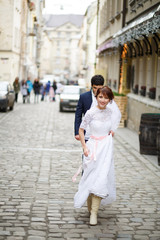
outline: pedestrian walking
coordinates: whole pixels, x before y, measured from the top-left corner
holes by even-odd
[[[41,97],[41,101],[44,101],[45,93],[45,87],[42,82],[40,85],[40,91]]]
[[[23,99],[23,103],[24,105],[28,94],[27,89],[27,85],[26,80],[23,79],[21,83],[21,91]]]
[[[50,82],[49,80],[46,84],[45,89],[45,93],[46,99],[47,101],[47,97],[49,94],[50,86]]]
[[[30,79],[30,78],[29,76],[26,82],[27,84],[27,102],[30,103],[30,95],[33,88],[33,85]]]
[[[97,104],[89,109],[86,113],[81,123],[79,130],[79,135],[84,154],[83,163],[83,171],[84,171],[79,184],[78,191],[75,195],[74,200],[74,204],[75,208],[81,208],[87,200],[88,210],[90,213],[90,225],[97,225],[97,215],[100,204],[104,205],[109,204],[116,199],[116,194],[114,174],[113,146],[112,136],[113,138],[114,133],[118,126],[121,118],[121,114],[117,106],[113,100],[114,96],[112,91],[109,87],[105,86],[97,90],[96,96]],[[87,142],[85,140],[84,131],[88,129],[89,126],[90,130],[90,136]],[[77,174],[71,180],[75,181]],[[107,104],[114,105],[110,108]]]
[[[38,103],[39,101],[40,88],[40,84],[38,79],[36,78],[34,81],[33,87],[34,91],[34,103]]]
[[[56,100],[55,95],[56,97],[57,84],[55,80],[53,82],[53,86],[52,86],[54,91],[54,95],[53,100],[54,102]]]
[[[18,100],[18,96],[20,89],[19,77],[16,77],[13,83],[13,86],[15,94],[15,102],[19,101]]]
[[[52,103],[53,100],[54,102],[55,96],[54,90],[52,86],[50,86],[49,93],[49,99]]]

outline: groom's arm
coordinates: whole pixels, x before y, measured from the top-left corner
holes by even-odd
[[[77,106],[75,114],[74,131],[75,129],[75,138],[76,140],[80,140],[79,135],[79,129],[82,119],[82,115],[84,110],[83,109],[83,104],[82,97],[81,94],[77,105]]]

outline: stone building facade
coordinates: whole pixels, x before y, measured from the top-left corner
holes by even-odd
[[[50,74],[52,67],[52,63],[50,59],[51,59],[52,55],[52,50],[51,52],[52,46],[52,40],[49,35],[47,31],[43,31],[42,36],[42,42],[40,52],[40,61],[41,65],[40,63],[39,75],[40,79],[43,79],[46,74]]]
[[[82,39],[83,39],[82,44],[82,50],[85,53],[83,65],[84,73],[84,77],[86,81],[86,87],[89,88],[90,86],[91,79],[95,72],[96,58],[96,52],[97,36],[96,32],[97,22],[97,3],[96,1],[92,3],[91,3],[89,7],[87,9],[84,18],[83,24]]]
[[[44,1],[32,0],[34,1],[26,0],[15,0],[11,1],[7,0],[2,0],[0,3],[0,81],[5,81],[13,82],[17,76],[21,79],[25,78],[25,79],[29,76],[33,78],[37,77],[39,64],[38,60],[39,54],[39,42],[41,34],[42,16],[42,10],[44,6]]]
[[[106,0],[100,1],[99,24],[99,45],[98,50],[99,68],[106,68],[106,74],[107,84],[112,87],[113,90],[128,95],[128,115],[127,126],[131,129],[139,131],[140,118],[142,113],[160,113],[160,35],[160,5],[158,0],[148,1],[150,0],[121,0],[115,1]]]
[[[118,30],[123,28],[123,1],[121,0],[117,1],[103,0],[104,1],[99,1],[99,23],[98,30],[99,28],[98,47],[98,66],[96,66],[100,69],[104,69],[104,73],[106,81],[106,84],[111,87],[114,91],[118,91],[119,81],[119,64],[120,54],[119,50],[115,46],[114,42],[113,41],[113,36]]]
[[[78,62],[79,56],[79,51],[78,44],[79,42],[83,17],[82,15],[67,15],[63,14],[65,15],[48,15],[44,16],[45,20],[45,28],[44,30],[51,42],[50,51],[50,69],[48,69],[43,66],[43,74],[41,74],[41,76],[44,74],[51,74],[54,76],[59,77],[60,80],[65,80],[74,81],[79,73],[79,66]],[[44,55],[42,53],[41,58],[44,58]]]

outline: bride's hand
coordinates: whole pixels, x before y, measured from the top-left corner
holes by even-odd
[[[89,151],[87,147],[84,147],[83,150],[85,156],[87,157],[89,155]]]
[[[108,135],[112,134],[112,137],[114,137],[114,132],[111,130]]]

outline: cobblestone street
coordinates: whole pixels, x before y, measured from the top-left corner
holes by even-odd
[[[42,102],[35,104],[33,102],[29,104],[22,104],[21,102],[16,105],[13,111],[5,113],[0,111],[0,239],[13,240],[78,240],[129,240],[133,239],[140,240],[160,240],[160,189],[159,185],[160,177],[160,167],[153,164],[143,155],[141,155],[131,146],[129,141],[120,137],[120,133],[114,136],[115,146],[115,162],[117,195],[117,200],[111,205],[100,207],[98,218],[98,226],[89,226],[89,216],[86,205],[80,209],[74,209],[73,202],[73,198],[78,186],[80,175],[74,184],[71,179],[81,162],[81,148],[80,143],[74,140],[74,113],[68,112],[60,113],[58,102]]]

